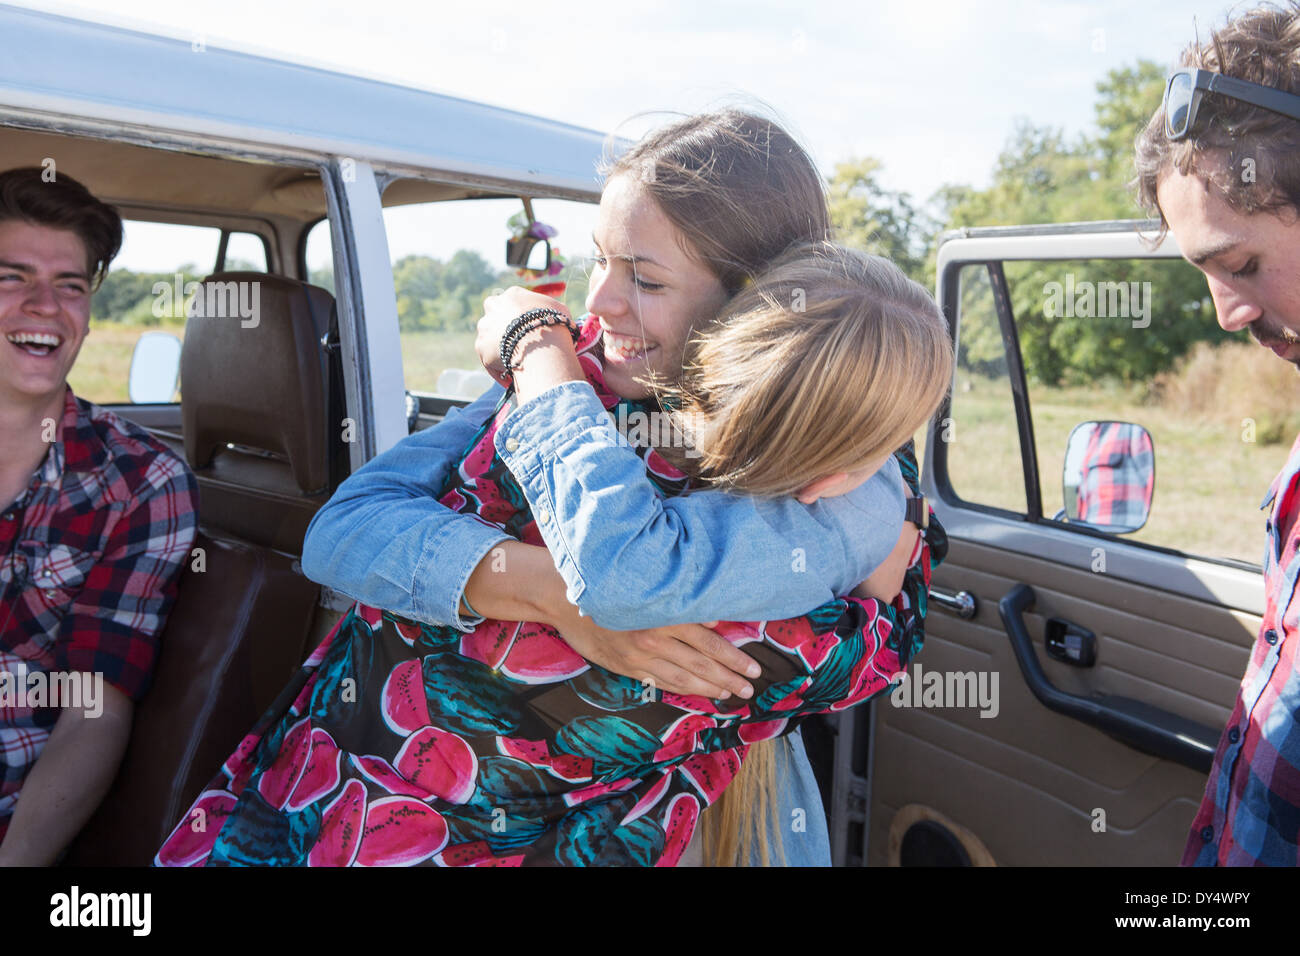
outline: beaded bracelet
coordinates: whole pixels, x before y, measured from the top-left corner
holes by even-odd
[[[522,314],[512,321],[503,335],[500,348],[500,355],[505,373],[511,376],[516,369],[512,361],[517,346],[526,335],[537,328],[562,324],[569,329],[573,342],[577,342],[580,334],[578,328],[568,316],[554,309],[536,308]]]

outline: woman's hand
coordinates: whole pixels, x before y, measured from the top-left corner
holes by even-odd
[[[709,625],[687,624],[632,631],[611,631],[601,628],[585,616],[560,629],[561,636],[584,658],[606,669],[667,692],[722,700],[734,693],[743,698],[752,697],[753,688],[741,674],[757,677],[761,672],[758,664],[711,629]]]
[[[487,373],[502,386],[509,387],[511,378],[505,374],[500,355],[501,340],[512,321],[523,313],[536,308],[554,309],[566,316],[570,315],[569,311],[559,300],[519,287],[513,287],[487,297],[483,302],[484,316],[478,321],[475,349],[479,359]],[[557,333],[569,342],[569,332],[560,326]],[[516,356],[525,350],[522,342]]]
[[[467,581],[463,597],[477,613],[500,620],[535,621],[550,625],[584,658],[615,673],[652,684],[661,690],[719,700],[733,693],[748,699],[754,691],[744,676],[757,677],[762,672],[757,662],[704,624],[685,624],[633,631],[612,631],[599,626],[567,600],[565,584],[546,548],[506,540],[480,561]]]

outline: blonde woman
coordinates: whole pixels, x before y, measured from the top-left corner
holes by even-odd
[[[662,777],[643,795],[653,814],[630,791],[584,792],[579,818],[541,847],[526,787],[554,788],[585,779],[587,759],[606,767],[622,745],[615,739],[574,761],[570,752],[542,754],[535,746],[545,727],[519,733],[518,695],[499,693],[498,677],[524,685],[535,717],[540,695],[570,690],[579,679],[587,696],[642,695],[651,680],[659,690],[718,699],[755,693],[745,673],[755,662],[706,627],[669,621],[701,621],[725,612],[739,620],[792,616],[830,601],[860,580],[861,558],[847,555],[858,535],[828,532],[848,522],[796,515],[789,498],[766,502],[706,491],[680,500],[696,516],[712,513],[718,548],[705,574],[696,566],[641,568],[638,576],[573,596],[610,627],[578,613],[541,537],[550,515],[534,517],[520,493],[508,520],[496,525],[463,510],[467,479],[481,492],[494,450],[481,439],[495,427],[501,392],[498,388],[436,428],[412,436],[349,478],[314,522],[303,552],[308,575],[391,613],[360,608],[321,647],[281,699],[290,710],[268,713],[200,799],[207,820],[237,818],[235,827],[208,828],[206,839],[179,825],[158,862],[509,862],[677,862],[694,799],[679,791],[665,802]],[[806,155],[781,128],[760,117],[731,111],[690,118],[651,135],[614,163],[602,203],[604,253],[592,286],[583,354],[603,366],[610,410],[653,409],[647,379],[679,376],[687,336],[792,242],[825,238],[827,219],[820,179]],[[780,819],[796,807],[808,814],[809,831],[787,856],[794,862],[829,862],[815,784],[796,735],[780,738]],[[914,635],[905,631],[924,595],[924,583],[909,572],[908,600],[864,612],[856,633],[910,652]],[[707,788],[718,762],[687,718],[670,735],[678,757],[692,761],[696,786]],[[428,707],[469,735],[497,726],[492,753],[467,751],[431,724]],[[551,625],[587,659],[567,660],[574,676],[532,651],[546,644],[540,625]],[[459,668],[472,670],[488,660],[487,682],[474,693],[442,685]],[[493,794],[512,806],[503,831],[483,823]],[[366,691],[340,711],[335,697],[344,675]],[[416,821],[397,845],[384,839],[397,812]],[[806,552],[807,574],[790,574],[787,556],[793,540]],[[902,493],[874,475],[855,492],[875,486],[902,511]],[[613,822],[594,811],[631,797],[638,805]],[[538,621],[497,632],[476,611],[502,621]],[[853,505],[848,495],[813,505],[829,512]],[[405,658],[445,664],[414,673]],[[430,784],[452,802],[434,812]],[[628,844],[620,820],[650,842]],[[766,580],[762,589],[742,589],[750,574]],[[591,747],[568,738],[569,751]]]

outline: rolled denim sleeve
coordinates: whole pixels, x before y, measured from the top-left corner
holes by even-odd
[[[697,621],[781,619],[801,614],[851,590],[888,556],[901,534],[905,505],[902,477],[894,460],[852,493],[804,505],[792,498],[759,499],[717,491],[701,491],[661,500],[647,476],[644,464],[619,431],[589,385],[571,381],[547,390],[519,406],[498,429],[495,446],[527,495],[536,523],[566,584],[567,598],[603,628],[623,630]]]
[[[459,601],[472,571],[493,547],[511,538],[474,516],[456,513],[437,501],[448,475],[484,422],[493,414],[504,392],[496,386],[465,409],[451,409],[440,424],[407,437],[350,476],[313,518],[306,535],[302,560],[303,572],[313,580],[368,604],[423,622],[470,630],[483,618],[460,615]]]

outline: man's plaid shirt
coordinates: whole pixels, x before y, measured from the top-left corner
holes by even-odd
[[[1300,563],[1296,518],[1300,505],[1300,438],[1296,438],[1288,462],[1274,482],[1260,507],[1274,506],[1266,523],[1267,543],[1264,559],[1266,605],[1264,617],[1230,718],[1219,743],[1200,808],[1194,820],[1182,861],[1182,865],[1293,866],[1300,864],[1300,674],[1297,670],[1297,642],[1300,638],[1300,595],[1296,595]]]
[[[104,681],[137,702],[149,688],[159,645],[159,633],[175,598],[178,575],[192,547],[197,527],[197,483],[182,460],[142,429],[76,396],[68,388],[58,435],[28,488],[0,516],[0,677],[10,689],[33,671],[102,674]],[[36,761],[60,712],[57,707],[17,707],[9,694],[0,700],[0,839],[5,832],[25,776]]]

